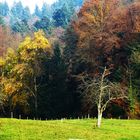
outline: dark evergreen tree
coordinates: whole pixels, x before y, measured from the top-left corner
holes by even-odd
[[[77,7],[81,7],[83,3],[83,0],[64,0],[66,1],[62,0],[59,0],[57,1],[56,2],[52,4],[52,8],[55,12],[56,9],[58,9],[62,8],[64,4],[69,6],[70,8],[72,4],[74,9]]]
[[[26,20],[21,20],[23,21],[18,21],[11,26],[11,27],[14,32],[18,32],[22,34],[22,35],[28,32],[29,32],[30,28],[29,30],[29,26]]]
[[[41,17],[41,12],[37,4],[35,7],[35,9],[34,14],[39,17]]]
[[[41,20],[36,21],[34,25],[34,27],[37,29],[35,30],[41,29],[45,31],[47,31],[48,30],[50,25],[50,21],[49,18],[45,17],[41,18]]]
[[[51,11],[52,11],[50,6],[48,4],[44,3],[43,3],[41,11],[41,18],[46,17],[50,18],[51,16]]]
[[[11,12],[13,16],[19,19],[22,19],[24,9],[22,4],[21,1],[17,2],[18,3],[15,2],[11,9]]]
[[[7,16],[9,12],[9,7],[6,1],[4,3],[4,16]]]
[[[22,20],[26,20],[27,21],[30,19],[31,15],[29,7],[26,6],[23,10]]]
[[[72,115],[76,107],[74,107],[75,99],[71,91],[68,91],[69,85],[68,87],[67,76],[67,68],[63,58],[62,54],[60,50],[60,47],[57,42],[54,46],[54,52],[52,58],[45,64],[46,70],[44,78],[44,84],[42,84],[42,88],[40,90],[39,106],[40,110],[40,116],[45,118],[46,117],[52,119],[50,118],[55,118],[70,117],[70,115]]]
[[[0,15],[5,16],[7,16],[9,12],[9,7],[6,1],[4,3],[0,3]]]
[[[58,27],[59,26],[63,26],[63,27],[68,24],[71,20],[71,19],[73,16],[76,10],[77,10],[81,7],[83,0],[79,0],[75,1],[73,0],[69,0],[61,1],[63,0],[59,0],[53,4],[52,5],[53,12],[53,16],[52,16],[54,21],[54,25]]]
[[[67,24],[67,19],[65,11],[61,8],[62,9],[57,9],[53,14],[54,25],[57,27],[61,27],[59,26],[65,27]]]

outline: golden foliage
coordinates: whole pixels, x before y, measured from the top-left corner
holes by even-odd
[[[51,46],[46,38],[44,33],[42,32],[44,31],[39,31],[33,34],[35,35],[31,38],[32,37],[26,37],[25,39],[20,45],[17,52],[13,48],[8,48],[5,57],[1,58],[0,58],[1,74],[0,80],[2,89],[1,91],[5,96],[4,102],[5,100],[8,104],[10,100],[10,106],[15,106],[18,104],[23,105],[27,103],[27,99],[33,87],[32,87],[34,83],[33,79],[32,79],[34,75],[37,76],[40,74],[41,68],[41,63],[42,57],[49,55],[47,56],[49,56],[51,52]],[[31,81],[28,80],[33,80]]]
[[[17,94],[13,96],[12,100],[12,104],[14,108],[17,104],[22,106],[26,106],[28,97],[29,96],[25,93],[20,93],[22,94]]]
[[[0,57],[0,67],[1,67],[5,65],[5,61],[4,58]]]
[[[41,31],[39,31],[35,33],[34,32],[34,36],[33,38],[29,37],[26,37],[24,41],[20,44],[19,48],[19,52],[21,56],[22,61],[23,60],[30,61],[28,60],[33,60],[37,54],[41,51],[43,51],[47,53],[50,53],[51,49],[51,46],[45,36],[43,32],[44,31],[39,30]]]
[[[22,83],[17,81],[15,80],[17,79],[11,78],[12,79],[3,78],[1,82],[3,85],[3,92],[9,96],[11,96],[15,94],[21,89],[22,85]]]
[[[16,64],[12,70],[13,74],[13,75],[18,77],[18,75],[21,80],[27,77],[28,77],[28,76],[33,74],[33,69],[29,67],[29,65],[25,63],[21,63],[23,64]]]

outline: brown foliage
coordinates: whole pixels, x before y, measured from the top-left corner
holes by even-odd
[[[21,34],[12,33],[12,32],[9,27],[4,27],[0,26],[0,56],[3,56],[6,52],[7,48],[17,48],[22,39],[23,38],[19,35]]]
[[[140,2],[136,2],[130,5],[125,6],[120,4],[121,0],[90,0],[86,1],[78,14],[78,20],[72,23],[73,27],[79,38],[77,46],[82,57],[87,61],[91,63],[95,67],[104,65],[111,68],[115,66],[117,63],[117,65],[121,63],[121,65],[127,63],[125,54],[122,54],[121,50],[124,46],[125,47],[128,42],[132,41],[136,34],[140,32]],[[120,51],[121,53],[117,53]]]

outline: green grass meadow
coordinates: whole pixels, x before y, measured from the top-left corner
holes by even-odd
[[[75,120],[66,120],[60,121],[62,120],[50,121],[43,121],[27,120],[7,119],[0,119],[0,140],[140,140],[140,121],[138,120],[117,120],[111,119],[113,120],[108,120],[104,119],[102,122],[102,126],[100,129],[96,128],[95,129],[96,120],[91,119]]]

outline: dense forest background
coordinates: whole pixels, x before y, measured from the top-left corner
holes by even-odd
[[[97,108],[94,102],[96,94],[92,94],[91,90],[85,93],[85,89],[90,85],[90,79],[98,79],[102,74],[105,67],[107,68],[108,72],[106,79],[108,81],[117,84],[119,88],[128,96],[128,99],[113,99],[107,106],[107,108],[103,115],[105,117],[112,118],[140,118],[140,4],[139,0],[69,0],[59,0],[50,6],[44,3],[41,9],[36,5],[34,13],[31,13],[29,7],[24,7],[20,1],[14,3],[12,7],[8,6],[7,2],[1,2],[0,5],[0,113],[1,117],[10,117],[12,111],[15,118],[20,115],[23,117],[48,119],[67,118],[73,118],[85,116],[89,114],[93,117],[97,116]],[[115,93],[115,89],[111,92]],[[82,85],[84,81],[86,84]]]

